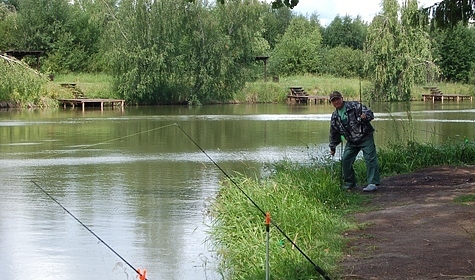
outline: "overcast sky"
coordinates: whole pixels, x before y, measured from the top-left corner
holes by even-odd
[[[299,0],[299,4],[292,10],[302,14],[311,14],[315,13],[319,15],[321,24],[326,25],[332,21],[337,15],[343,16],[348,15],[354,19],[359,14],[364,21],[370,22],[375,15],[381,11],[381,7],[380,6],[381,0]],[[441,1],[441,0],[436,1],[432,0],[418,0],[419,6],[427,7]]]

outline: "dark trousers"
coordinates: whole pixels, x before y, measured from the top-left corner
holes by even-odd
[[[363,151],[363,157],[365,161],[367,173],[366,176],[367,180],[367,184],[372,184],[379,185],[380,181],[379,168],[376,150],[376,148],[373,135],[371,137],[362,143],[358,144],[354,144],[349,142],[346,143],[344,151],[342,158],[342,167],[345,187],[355,187],[357,183],[354,170],[353,165],[357,156],[360,151]]]

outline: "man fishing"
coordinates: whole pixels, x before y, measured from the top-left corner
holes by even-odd
[[[342,169],[344,182],[343,188],[347,190],[356,188],[356,179],[353,165],[359,152],[363,150],[363,157],[365,161],[367,172],[367,186],[362,190],[369,192],[377,190],[380,184],[379,167],[373,133],[374,129],[370,122],[374,119],[374,115],[371,110],[359,102],[353,101],[344,101],[341,92],[335,91],[329,95],[331,104],[336,108],[331,117],[329,143],[330,153],[333,157],[337,146],[342,143],[343,136],[347,140],[342,157]]]

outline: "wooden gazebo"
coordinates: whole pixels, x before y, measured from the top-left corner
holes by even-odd
[[[36,58],[36,67],[38,71],[40,67],[40,57],[44,52],[45,51],[35,50],[29,50],[31,51],[23,50],[9,50],[4,52],[10,56],[12,56],[19,60],[23,59],[26,56],[35,56]]]
[[[267,61],[269,58],[269,56],[256,56],[255,59],[257,61],[263,61],[264,63],[264,82],[268,81],[267,80]]]

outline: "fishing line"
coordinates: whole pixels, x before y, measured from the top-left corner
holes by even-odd
[[[47,192],[37,183],[37,182],[33,181],[31,182],[35,185],[44,193],[56,203],[67,213],[72,217],[102,243],[117,256],[133,270],[142,278],[140,279],[145,279],[145,270],[142,274],[139,270],[135,268],[127,261],[97,235],[88,227],[83,223],[52,196]],[[94,144],[83,146],[76,149],[78,150],[92,147],[120,140],[138,135],[166,128],[176,124],[171,124],[163,126],[154,128],[144,131],[140,131],[136,133],[129,134],[125,136],[112,139],[106,141],[100,142]]]
[[[172,126],[177,125],[175,124],[171,124],[151,129],[145,131],[141,131],[123,136],[111,139],[105,141],[79,147],[74,150],[76,150],[85,149],[104,144],[116,141],[121,140],[132,137],[138,135],[143,134],[162,129]],[[59,154],[53,154],[50,156],[49,157],[52,157],[62,153],[57,153]],[[68,152],[63,152],[63,154],[66,153]],[[49,158],[48,157],[44,157],[47,158]]]
[[[452,136],[447,136],[444,134],[439,133],[432,131],[430,131],[422,129],[414,129],[414,130],[423,132],[434,135],[441,136],[445,137],[450,140],[454,140],[461,141],[466,143],[475,144],[474,142],[470,141],[465,137],[464,136],[463,140],[459,138]]]
[[[461,138],[456,137],[452,136],[446,136],[445,134],[434,132],[436,131],[429,131],[429,130],[413,128],[414,131],[424,132],[424,133],[432,135],[445,137],[446,139],[450,140],[454,140],[463,142],[467,144],[475,144],[475,142],[473,141],[468,140],[468,138],[460,136]],[[386,131],[385,129],[384,131]],[[461,139],[462,138],[464,139]]]
[[[58,201],[37,183],[34,181],[31,182],[36,186],[51,199],[57,204],[67,213],[73,218],[96,238],[102,243],[118,257],[125,263],[141,277],[145,277],[144,276],[139,270],[135,268],[126,260],[96,234],[87,226],[74,215],[67,209]]]
[[[205,156],[209,159],[211,163],[219,169],[231,183],[237,187],[240,191],[265,217],[267,216],[265,211],[246,193],[228,173],[209,156],[206,152],[188,133],[184,131],[180,125],[175,124],[178,128]],[[307,256],[282,229],[271,219],[270,221],[273,226],[291,243],[293,247],[299,251],[313,266],[316,271],[326,280],[331,280],[327,273]]]

